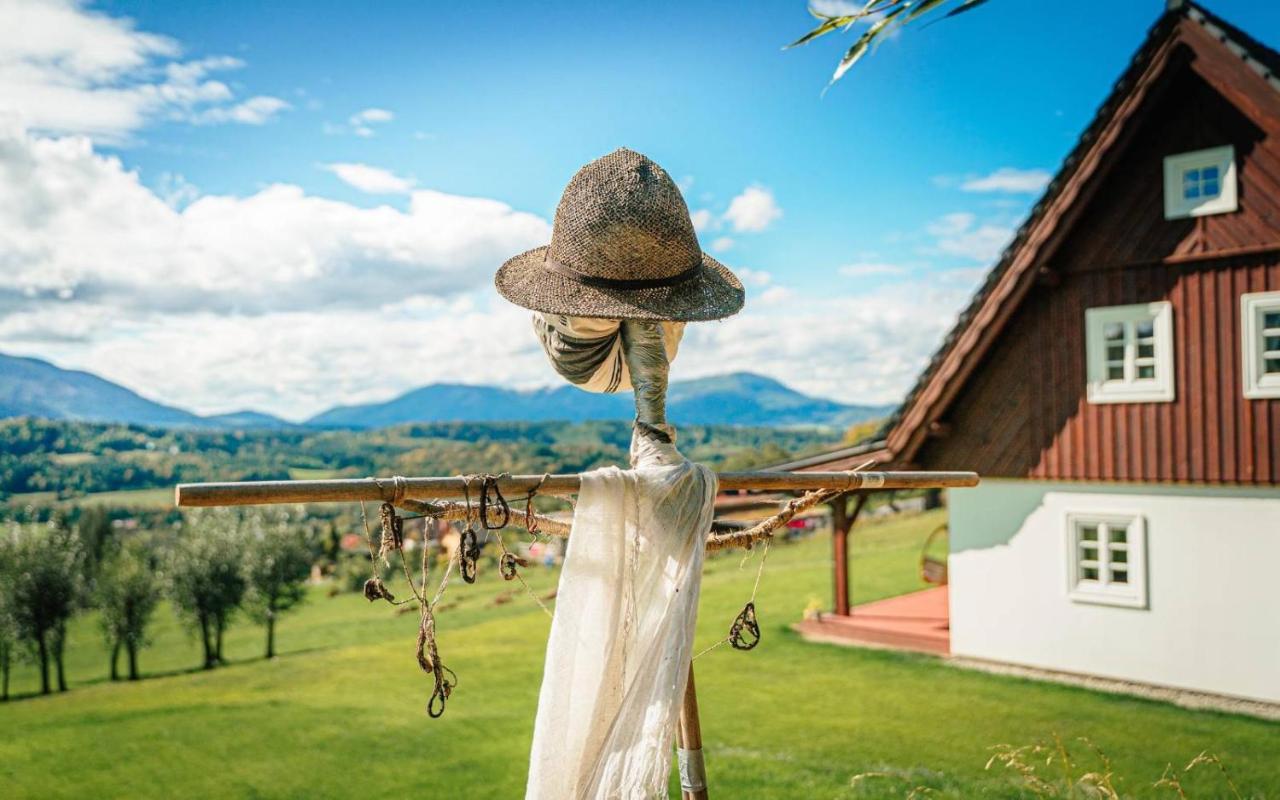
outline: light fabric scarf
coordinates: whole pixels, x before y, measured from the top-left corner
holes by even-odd
[[[631,471],[610,467],[584,474],[557,594],[557,608],[550,635],[536,720],[526,800],[597,800],[666,798],[672,755],[672,742],[690,663],[706,535],[710,527],[717,484],[713,471],[685,459],[672,444],[659,442],[638,430],[633,438]]]
[[[600,393],[610,393],[632,389],[628,366],[623,355],[620,322],[615,320],[573,317],[541,313],[533,315],[534,328],[553,366],[562,377],[585,390]],[[668,362],[676,357],[685,324],[681,322],[660,322]]]

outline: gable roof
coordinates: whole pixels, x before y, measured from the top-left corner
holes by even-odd
[[[959,391],[962,382],[983,357],[1034,282],[1040,265],[1060,242],[1100,181],[1096,180],[1109,167],[1108,158],[1127,138],[1126,126],[1158,80],[1171,67],[1182,63],[1178,43],[1223,47],[1273,89],[1280,93],[1280,54],[1194,3],[1174,1],[1149,30],[1148,35],[1049,185],[936,352],[901,405],[874,436],[855,445],[777,465],[778,469],[848,469],[870,460],[880,463],[910,464],[933,425]]]

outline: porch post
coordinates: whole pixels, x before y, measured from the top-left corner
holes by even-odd
[[[863,508],[868,496],[867,492],[857,492],[857,500],[853,512],[849,514],[847,504],[848,495],[841,495],[833,499],[829,504],[832,511],[832,526],[834,574],[834,614],[848,616],[851,612],[848,549],[848,534]]]
[[[839,495],[829,504],[832,512],[832,537],[834,572],[834,614],[846,616],[850,613],[847,543],[848,532],[847,495]]]

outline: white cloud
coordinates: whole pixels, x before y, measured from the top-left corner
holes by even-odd
[[[772,286],[738,315],[713,325],[689,325],[673,368],[673,379],[719,374],[739,369],[768,374],[808,393],[854,403],[891,403],[902,399],[954,320],[956,312],[970,295],[970,286],[923,280],[899,283],[859,294],[814,296]],[[832,349],[832,342],[840,342],[839,351]],[[803,314],[804,324],[797,324],[798,314]]]
[[[745,286],[760,288],[768,286],[772,281],[772,274],[766,271],[742,267],[733,269],[735,273]]]
[[[909,271],[903,266],[893,264],[874,262],[857,262],[839,267],[838,272],[842,275],[848,277],[896,276],[905,274]]]
[[[1053,176],[1047,171],[1040,169],[1025,170],[1005,167],[998,169],[987,175],[968,179],[961,184],[960,188],[967,192],[993,192],[1034,194],[1043,191]]]
[[[138,175],[123,168],[118,158],[99,156],[84,137],[49,139],[10,129],[0,131],[0,313],[32,308],[63,291],[75,305],[102,305],[131,312],[196,312],[255,314],[291,309],[382,304],[413,295],[447,296],[490,282],[492,269],[509,255],[548,240],[547,221],[494,200],[456,196],[423,189],[410,193],[407,212],[385,206],[367,209],[307,194],[296,185],[272,184],[247,197],[207,195],[177,209],[140,183]]]
[[[335,125],[331,123],[325,123],[323,127],[326,134],[340,134],[351,133],[359,137],[368,138],[374,136],[376,132],[374,126],[384,124],[394,120],[396,115],[391,111],[383,108],[370,107],[357,112],[349,117],[345,125]]]
[[[548,222],[491,200],[415,190],[405,211],[384,206],[368,210],[306,194],[295,186],[271,185],[247,197],[202,195],[178,210],[144,185],[116,159],[96,154],[85,138],[48,139],[10,130],[0,137],[0,351],[38,355],[69,367],[88,369],[159,399],[207,413],[254,407],[299,419],[335,404],[381,400],[425,383],[458,379],[521,386],[559,384],[528,327],[528,313],[498,299],[490,287],[493,271],[508,256],[548,240]],[[858,402],[892,402],[908,388],[969,291],[973,276],[900,282],[857,294],[807,293],[776,285],[774,275],[749,268],[740,273],[757,294],[743,313],[722,323],[690,326],[676,366],[676,378],[747,369],[778,377],[807,392]]]
[[[352,187],[369,194],[409,194],[416,183],[413,179],[400,177],[385,169],[358,163],[333,163],[320,166]]]
[[[759,232],[767,229],[771,223],[782,216],[782,210],[777,204],[771,191],[761,186],[750,186],[731,200],[723,218],[732,225],[734,232]]]
[[[0,0],[0,112],[37,131],[83,133],[107,140],[122,140],[153,120],[166,119],[202,124],[229,122],[260,124],[290,106],[278,98],[261,96],[238,102],[231,87],[209,75],[243,66],[238,59],[222,56],[180,62],[181,48],[173,39],[136,30],[132,21],[92,11],[71,0]]]
[[[727,236],[725,237],[717,237],[711,244],[711,248],[714,252],[721,253],[726,252],[734,246],[735,240]]]
[[[691,212],[690,216],[696,232],[701,232],[714,230],[716,222],[714,215],[709,209],[699,209]]]

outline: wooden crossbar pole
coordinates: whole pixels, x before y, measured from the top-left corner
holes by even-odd
[[[370,501],[431,500],[463,497],[468,486],[466,477],[411,477],[294,481],[265,481],[183,484],[176,487],[175,504],[182,507]],[[974,472],[886,471],[794,472],[757,471],[719,473],[719,490],[802,491],[822,490],[845,491],[884,489],[953,488],[977,486],[979,478]],[[508,498],[520,497],[536,489],[538,494],[561,496],[574,494],[581,488],[580,474],[512,475],[497,479],[498,489]],[[473,477],[469,485],[472,494],[477,497],[481,482]]]

